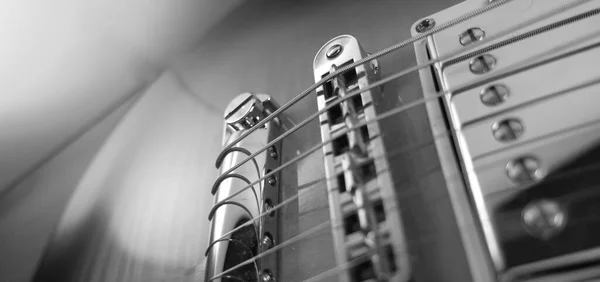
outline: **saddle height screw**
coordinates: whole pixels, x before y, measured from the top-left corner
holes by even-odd
[[[509,95],[509,91],[507,87],[503,85],[497,84],[499,85],[492,85],[483,89],[480,94],[480,98],[483,104],[487,106],[494,106],[498,105],[502,103],[507,99]]]
[[[419,23],[415,28],[418,33],[422,33],[427,31],[431,29],[435,26],[435,21],[432,19],[425,19],[420,22]]]
[[[496,64],[496,60],[493,56],[488,54],[483,54],[485,55],[481,55],[474,58],[470,61],[469,67],[472,73],[477,74],[483,74],[488,72],[492,70]]]
[[[513,141],[517,139],[522,136],[524,129],[523,125],[519,120],[514,118],[509,118],[511,119],[506,119],[496,123],[492,127],[492,132],[495,139],[501,142],[508,142]]]
[[[329,48],[330,49],[326,52],[326,56],[328,59],[332,59],[337,57],[342,51],[343,47],[339,44],[336,44]]]
[[[561,205],[555,201],[551,200],[538,200],[528,204],[524,209],[522,213],[522,218],[523,224],[527,232],[536,237],[543,239],[548,239],[560,233],[566,225],[567,221],[567,214]]]
[[[471,28],[460,34],[459,39],[460,44],[464,46],[468,45],[481,40],[485,37],[485,33],[482,29],[478,28]]]
[[[506,166],[506,174],[513,182],[521,184],[529,183],[541,179],[543,176],[543,172],[541,168],[540,162],[535,158],[530,156],[525,156],[509,161]]]

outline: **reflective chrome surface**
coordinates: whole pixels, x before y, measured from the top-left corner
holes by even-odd
[[[391,180],[388,161],[383,157],[386,153],[380,133],[379,125],[375,123],[340,136],[324,147],[329,203],[337,264],[341,265],[367,255],[367,259],[358,267],[344,271],[339,276],[339,281],[366,281],[370,279],[400,281],[408,281],[411,277],[411,271],[404,231],[404,226],[396,200],[396,192]],[[322,141],[329,141],[341,130],[355,126],[360,122],[371,120],[376,116],[374,104],[380,101],[382,93],[380,88],[376,88],[344,101],[319,117]],[[315,82],[328,74],[343,66],[362,59],[366,54],[355,37],[347,35],[341,35],[329,41],[317,52],[313,64]],[[317,89],[317,101],[319,110],[346,96],[347,92],[367,86],[370,82],[378,80],[379,63],[375,61],[368,65],[362,65],[333,79]],[[328,56],[332,47],[339,51],[335,57]]]
[[[218,188],[215,195],[215,216],[211,219],[211,225],[209,242],[214,242],[223,238],[235,239],[235,243],[231,241],[222,241],[212,245],[207,257],[206,281],[220,281],[221,278],[210,280],[211,278],[261,252],[273,246],[262,242],[273,244],[278,240],[278,222],[276,217],[263,217],[260,221],[256,221],[252,226],[230,234],[230,231],[263,212],[263,205],[267,200],[271,206],[279,202],[279,190],[276,180],[278,174],[256,185],[227,201],[232,204],[218,205],[235,192],[245,187],[278,166],[280,162],[273,153],[282,150],[279,143],[270,151],[264,152],[255,158],[257,167],[252,160],[234,171],[230,175],[237,174],[248,179],[249,183],[233,178],[228,178],[216,184]],[[252,127],[255,121],[276,109],[276,105],[267,94],[259,94],[243,93],[233,99],[225,111],[225,125],[224,144],[228,144],[239,136],[244,130]],[[258,151],[278,135],[281,129],[277,121],[272,121],[240,142],[235,146],[251,152]],[[251,281],[257,280],[262,269],[269,269],[270,276],[274,276],[278,256],[271,256],[258,260],[256,265],[250,264],[241,269],[230,274],[235,277]],[[233,151],[225,156],[219,169],[221,176],[232,167],[249,156],[239,151]]]
[[[439,64],[434,69],[435,75],[423,80],[424,85],[433,79],[439,79],[442,90],[463,89],[445,97],[443,104],[454,139],[447,142],[455,144],[459,154],[460,168],[464,174],[487,245],[488,252],[501,281],[569,281],[598,277],[588,267],[597,263],[598,257],[594,251],[600,243],[595,235],[598,230],[595,217],[584,219],[584,210],[596,210],[595,182],[588,177],[594,172],[584,172],[588,166],[593,166],[593,158],[600,143],[598,132],[600,120],[597,109],[600,105],[598,96],[600,79],[596,62],[600,55],[600,48],[583,49],[576,53],[571,51],[600,42],[600,17],[592,16],[551,30],[540,32],[525,40],[514,42],[467,60],[450,65]],[[422,42],[434,58],[459,50],[463,44],[455,36],[476,25],[490,35],[515,24],[505,19],[519,15],[530,18],[570,2],[566,1],[514,1],[487,14],[465,22],[434,35]],[[520,33],[534,29],[600,7],[596,0],[546,20]],[[481,5],[479,1],[468,1],[431,17],[436,19],[469,7]],[[464,87],[470,83],[486,79],[482,84]],[[569,169],[579,172],[579,179],[574,181],[573,171],[569,173]],[[587,201],[583,200],[584,194],[590,197]],[[511,34],[497,42],[516,35]]]

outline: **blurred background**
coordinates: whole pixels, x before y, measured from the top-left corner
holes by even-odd
[[[62,0],[52,1],[30,0],[1,0],[0,5],[0,39],[0,154],[0,281],[29,281],[33,276],[34,270],[74,191],[79,187],[77,196],[82,209],[92,207],[86,199],[102,199],[90,196],[84,180],[96,177],[88,182],[103,186],[104,193],[117,188],[118,177],[111,177],[113,185],[98,181],[94,168],[87,177],[82,177],[96,155],[108,156],[93,163],[98,166],[118,161],[112,152],[126,158],[136,156],[138,151],[117,146],[139,142],[131,137],[145,133],[147,138],[154,140],[136,150],[151,150],[156,152],[165,147],[181,145],[169,143],[167,134],[179,135],[178,129],[193,133],[189,126],[197,127],[204,114],[213,114],[215,135],[212,140],[220,140],[222,110],[208,109],[195,102],[185,101],[186,95],[178,99],[168,75],[150,91],[152,81],[156,81],[174,56],[192,50],[206,32],[243,1],[239,0],[216,1],[196,0]],[[123,116],[143,93],[148,97],[141,113],[123,120]],[[141,166],[129,175],[135,177],[147,174],[152,168]],[[212,179],[215,172],[212,159],[204,169]],[[120,121],[126,122],[111,140],[106,140]],[[181,114],[177,117],[169,115],[170,107]],[[131,160],[140,163],[151,163],[149,159]],[[158,204],[147,199],[140,199],[149,205]],[[151,132],[161,132],[162,141]],[[99,169],[106,174],[114,173],[108,169]],[[127,170],[123,167],[119,170],[126,176]],[[153,100],[150,92],[159,93]],[[132,207],[135,203],[128,202],[123,204]],[[160,157],[148,156],[158,162]],[[107,142],[102,154],[98,153]],[[151,124],[159,119],[161,124]],[[176,184],[166,185],[175,189]],[[175,152],[170,158],[178,158]]]

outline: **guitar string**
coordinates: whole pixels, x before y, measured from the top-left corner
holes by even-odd
[[[560,59],[565,57],[571,55],[591,49],[597,47],[598,44],[594,44],[586,47],[575,50],[577,52],[571,52],[565,55],[559,56],[554,57],[549,60],[545,60],[540,63],[536,64],[532,64],[534,65],[529,67],[529,68],[534,67],[553,61],[557,59]],[[383,114],[379,116],[377,120],[382,120],[380,119],[386,118],[398,112],[397,109],[395,109]],[[363,123],[362,125],[358,125],[353,128],[349,128],[348,130],[354,130],[359,127],[364,125]],[[439,96],[441,97],[445,94],[450,94],[448,93],[443,93]],[[466,86],[468,87],[463,87],[465,88],[469,88],[472,86]],[[382,82],[384,83],[388,81],[388,80],[384,81]],[[421,103],[423,102],[427,102],[425,101],[421,101]],[[434,98],[438,98],[440,97],[436,97]],[[492,78],[495,79],[497,78]]]
[[[337,275],[343,271],[349,269],[353,268],[359,265],[362,261],[367,261],[370,256],[376,253],[375,251],[369,251],[349,261],[337,265],[332,268],[325,271],[317,274],[307,279],[301,280],[304,282],[313,282],[320,281],[324,278],[329,277],[333,275]],[[592,214],[587,216],[582,216],[578,218],[578,222],[572,223],[571,222],[571,226],[580,226],[588,220],[596,219],[595,215]],[[378,248],[372,248],[375,250],[391,245],[390,243],[386,243]],[[585,189],[594,188],[597,186],[586,186]],[[600,166],[598,165],[595,167],[600,168]]]
[[[336,102],[329,105],[308,117],[267,144],[223,173],[224,174],[230,173],[247,162],[253,159],[271,146],[284,139],[322,114],[331,108],[348,99],[361,93],[384,84],[390,81],[419,70],[425,68],[429,67],[436,63],[451,59],[479,46],[482,44],[488,43],[496,39],[515,32],[525,27],[533,24],[570,9],[574,8],[592,0],[578,0],[553,10],[533,19],[509,28],[490,37],[486,40],[480,41],[458,51],[439,58],[430,60],[424,63],[411,67],[373,83],[363,88],[352,91],[345,96],[338,99]],[[251,184],[255,184],[272,175],[280,171],[277,168]],[[222,200],[232,199],[236,194],[228,197]],[[292,163],[289,162],[279,167],[284,167]],[[319,149],[314,147],[309,150],[315,151]],[[248,189],[248,186],[242,189]],[[327,145],[322,143],[321,145]]]
[[[401,148],[373,157],[372,160],[385,159],[391,160],[407,152],[413,151],[433,144],[440,139],[451,137],[453,133],[457,133],[460,129],[447,129],[445,132],[434,135],[431,141],[426,142],[413,145],[406,148]],[[510,146],[505,147],[494,151],[490,153],[479,156],[474,159],[479,159],[492,154],[498,154],[511,149],[517,146],[522,146],[543,140],[553,136],[566,134],[583,128],[600,124],[600,120],[594,120],[589,122],[580,124],[572,127],[544,135]],[[245,223],[237,227],[222,235],[219,239],[223,239],[238,230],[250,225],[264,216],[273,212],[286,205],[290,202],[298,198],[300,194],[295,194],[277,205],[273,206],[269,211],[264,212],[249,220]],[[316,184],[323,181],[335,180],[338,176],[332,176],[330,177],[323,177],[302,185],[296,188],[298,190],[303,189],[307,189],[311,190],[327,188],[327,186],[313,186]],[[586,87],[592,86],[600,83],[600,78],[583,83],[581,86]],[[484,165],[479,168],[486,168],[490,165]],[[387,170],[378,171],[377,175]],[[558,174],[547,177],[558,177]],[[515,188],[517,189],[526,188],[525,186]],[[340,166],[340,164],[336,164],[336,168]],[[403,197],[402,195],[398,195],[399,198]]]
[[[551,182],[555,182],[568,177],[571,177],[595,171],[600,169],[600,162],[596,162],[591,164],[567,170],[561,171],[559,173],[548,175],[542,181]],[[423,143],[392,151],[388,154],[382,154],[373,158],[389,158],[390,160],[401,155],[406,152],[414,151],[415,148],[431,145],[441,138],[449,138],[453,132],[459,131],[456,129],[447,129],[445,132],[434,135],[433,139],[427,143]],[[540,137],[525,141],[515,146],[522,146],[542,140],[550,136],[555,136],[559,134],[564,134],[587,127],[600,124],[600,119],[572,127]],[[248,222],[255,221],[268,214],[277,210],[292,201],[298,199],[299,194],[295,194],[270,210],[255,217]],[[324,177],[320,179],[312,181],[307,189],[313,190],[327,188],[326,186],[311,186],[321,181],[334,179],[337,177]],[[523,190],[540,182],[529,183],[521,184],[511,188],[513,190]],[[309,232],[313,233],[319,230],[310,229],[299,234],[294,237],[296,241],[302,238],[306,238],[304,233]],[[410,196],[411,192],[403,195],[397,195],[397,199],[381,199],[384,201],[395,201]],[[445,177],[451,178],[463,176],[461,172],[449,174]],[[479,166],[478,169],[485,169],[494,165],[493,164]],[[246,264],[250,263],[252,259],[261,258],[256,256],[241,263]],[[280,249],[290,244],[278,245]],[[593,82],[596,84],[600,83],[600,79],[597,79]],[[379,174],[390,169],[385,169],[376,173]],[[243,228],[245,224],[236,228],[238,229]],[[507,147],[502,150],[509,150],[511,147]],[[399,185],[396,181],[392,184]],[[235,229],[229,232],[231,233],[235,232]],[[229,234],[225,234],[222,239]],[[405,183],[411,183],[410,180]],[[221,274],[226,274],[226,271]]]
[[[388,111],[377,116],[373,119],[359,124],[351,128],[347,128],[332,136],[329,140],[319,143],[287,162],[279,166],[263,176],[246,186],[226,197],[222,201],[229,200],[238,195],[253,185],[258,183],[277,173],[286,167],[291,165],[304,158],[328,144],[337,138],[361,127],[389,117],[425,103],[436,100],[440,98],[453,93],[462,92],[474,87],[479,86],[506,76],[514,74],[515,70],[510,69],[498,75],[485,79],[481,79],[475,82],[453,89],[425,98],[423,98]],[[344,99],[350,98],[363,92],[386,83],[390,81],[398,78],[418,68],[419,66],[396,73],[371,84],[362,89],[352,91],[342,98]],[[516,71],[523,71],[550,62],[550,61],[542,61],[544,62],[523,67],[523,69]],[[557,56],[554,60],[559,59],[565,56],[571,55],[572,52]],[[452,58],[456,54],[451,54],[440,59]],[[501,33],[501,34],[514,32],[512,28]],[[323,109],[309,118],[319,115],[323,113]],[[553,12],[564,11],[564,5],[561,9],[552,10]],[[275,143],[272,142],[264,146],[267,148]],[[427,66],[431,62],[436,60],[432,60],[422,65]],[[577,3],[587,2],[590,0],[582,0]],[[240,161],[240,166],[245,161]],[[302,126],[304,122],[296,126]],[[574,7],[571,5],[565,5],[569,7]],[[277,138],[273,141],[279,141]],[[286,133],[290,132],[291,130],[286,131]],[[597,15],[598,13],[592,14]]]
[[[417,41],[425,38],[438,32],[498,7],[514,0],[497,0],[481,8],[463,15],[453,20],[443,24],[423,33],[417,35],[385,49],[345,66],[331,73],[292,99],[260,121],[253,127],[249,129],[223,148],[221,154],[225,151],[233,147],[249,135],[286,110],[304,98],[313,91],[327,81],[349,70],[395,51]],[[231,168],[225,173],[229,173],[236,169],[244,163],[253,158],[266,149],[263,148]],[[284,135],[292,130],[296,130],[302,126],[297,126],[287,131]],[[584,2],[592,0],[579,0],[577,2]],[[469,47],[462,50],[468,50],[473,47]],[[480,42],[471,45],[478,45]]]
[[[270,249],[244,261],[210,278],[207,282],[223,277],[227,274],[247,264],[253,263],[256,260],[271,254],[292,244],[307,238],[332,224],[331,220],[327,220],[289,239]],[[580,174],[600,169],[600,161],[592,164],[569,170],[545,178],[546,181],[550,180],[555,181],[571,176],[576,176]],[[327,271],[328,272],[334,272],[343,268],[348,262],[337,265],[337,266]],[[422,242],[428,238],[418,238],[420,239],[409,240],[409,242],[413,242],[417,241]],[[515,190],[524,189],[525,185],[514,188]],[[362,257],[368,257],[370,253],[362,254]],[[460,173],[453,173],[454,176],[460,176]],[[312,282],[316,280],[308,280]]]

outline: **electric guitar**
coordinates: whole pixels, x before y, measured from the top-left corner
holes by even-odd
[[[201,45],[202,58],[190,61],[202,68],[186,79],[192,94],[210,90],[229,98],[232,93],[242,93],[226,103],[220,97],[211,102],[224,110],[221,150],[213,159],[219,172],[211,187],[194,187],[215,200],[207,213],[197,214],[197,221],[206,221],[209,240],[198,255],[206,258],[200,264],[176,267],[180,275],[155,276],[151,279],[182,281],[528,281],[592,281],[600,278],[600,216],[597,141],[600,137],[597,113],[600,73],[594,68],[600,57],[600,0],[499,0],[495,1],[467,0],[433,14],[416,15],[411,21],[397,16],[398,11],[416,4],[428,10],[428,1],[376,1],[295,3],[264,1],[244,5],[211,33]],[[35,280],[42,281],[57,270],[48,258],[42,263]]]

